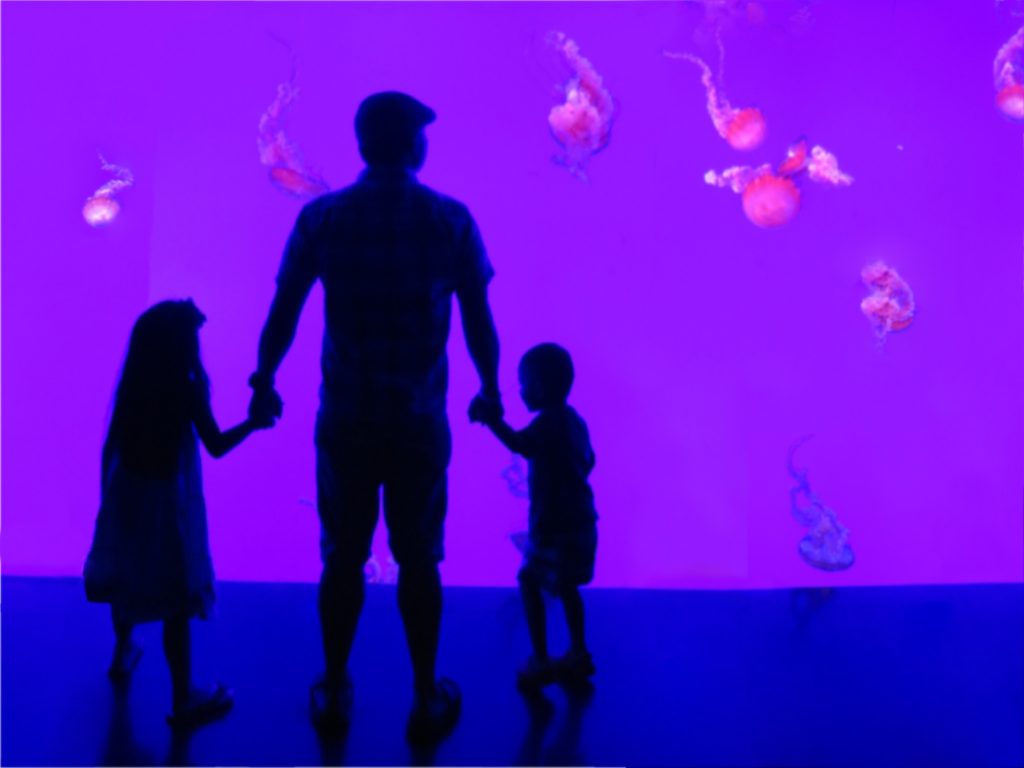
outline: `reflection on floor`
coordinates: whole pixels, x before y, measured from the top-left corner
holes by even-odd
[[[356,701],[352,731],[344,743],[319,742],[307,720],[307,692],[321,665],[313,585],[221,584],[218,618],[194,627],[195,667],[200,681],[224,680],[236,690],[237,706],[227,719],[176,742],[164,722],[170,691],[156,624],[138,633],[147,650],[128,689],[118,693],[104,677],[112,642],[105,609],[86,603],[79,580],[6,577],[2,585],[2,761],[6,765],[296,765],[341,764],[368,765],[867,766],[1024,766],[1024,585],[720,592],[589,590],[585,596],[598,676],[592,697],[551,690],[546,702],[527,704],[514,690],[514,671],[526,653],[527,637],[513,590],[460,588],[447,590],[440,671],[460,681],[466,702],[457,732],[433,754],[411,754],[402,736],[410,698],[410,673],[392,587],[371,587],[353,661]],[[555,650],[566,640],[560,621],[551,621]]]

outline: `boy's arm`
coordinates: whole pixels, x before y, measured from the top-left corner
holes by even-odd
[[[522,432],[518,432],[509,425],[504,419],[500,417],[496,419],[489,419],[484,423],[506,447],[511,451],[520,455],[527,456],[528,454],[527,445]]]

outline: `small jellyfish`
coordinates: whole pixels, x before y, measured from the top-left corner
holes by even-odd
[[[806,139],[800,139],[788,148],[785,159],[773,170],[767,163],[757,167],[734,166],[722,172],[708,171],[704,178],[709,185],[727,188],[741,195],[744,213],[752,223],[763,228],[775,228],[790,222],[799,211],[801,195],[794,180],[804,173],[812,182],[837,186],[849,186],[854,180],[840,170],[836,157],[819,145],[809,149]]]
[[[392,555],[389,553],[383,565],[375,554],[371,554],[370,558],[364,566],[364,575],[366,583],[377,584],[394,584],[397,582],[398,570],[398,566]]]
[[[554,158],[582,181],[587,181],[585,167],[590,157],[605,148],[609,141],[614,113],[614,105],[611,95],[604,87],[602,78],[587,59],[581,56],[578,44],[559,31],[548,35],[548,43],[556,49],[573,74],[564,88],[565,102],[552,107],[548,116],[548,123],[555,140],[563,147],[563,155]]]
[[[519,455],[511,452],[509,465],[501,472],[502,477],[505,481],[511,494],[517,498],[524,499],[529,497],[527,472]]]
[[[732,107],[724,95],[720,94],[715,84],[713,75],[709,66],[700,58],[690,54],[665,51],[664,57],[688,61],[696,65],[701,71],[701,81],[707,94],[707,109],[716,132],[735,150],[746,151],[755,149],[763,142],[766,132],[766,121],[759,109],[752,107],[739,109]]]
[[[287,136],[284,130],[284,120],[299,92],[295,85],[296,75],[295,57],[293,52],[291,76],[289,80],[278,85],[276,97],[260,118],[258,126],[257,144],[261,163],[267,168],[270,181],[280,191],[297,198],[314,197],[329,191],[329,186],[320,175],[306,166],[298,148]]]
[[[789,449],[787,461],[788,472],[797,483],[790,491],[791,510],[797,521],[809,531],[799,544],[798,550],[802,558],[810,565],[821,570],[832,571],[844,570],[854,564],[854,553],[848,541],[848,530],[838,520],[833,510],[825,506],[819,497],[810,489],[807,469],[798,469],[794,464],[795,452],[812,437],[807,435],[796,441]]]
[[[1008,118],[1016,122],[1024,122],[1024,27],[1022,27],[999,49],[993,64],[997,108]]]
[[[120,192],[133,184],[134,179],[132,173],[126,168],[108,162],[100,155],[101,169],[115,174],[115,178],[109,180],[87,199],[82,210],[82,214],[86,222],[94,227],[100,227],[108,225],[114,221],[120,210],[120,204],[113,198]]]
[[[509,540],[519,552],[525,555],[527,549],[529,538],[528,531],[517,531],[509,534]]]
[[[529,494],[527,470],[518,454],[510,453],[510,464],[500,473],[505,481],[512,496],[519,499],[529,499]],[[517,531],[509,534],[509,540],[521,553],[525,554],[528,540],[528,531]]]
[[[883,262],[879,261],[862,268],[861,275],[863,282],[872,290],[871,294],[863,299],[860,306],[863,313],[872,323],[880,340],[884,341],[888,333],[906,329],[911,324],[915,309],[913,295],[908,285],[896,271]]]

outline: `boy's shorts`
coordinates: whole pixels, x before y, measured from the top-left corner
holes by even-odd
[[[537,585],[554,594],[589,583],[593,578],[597,539],[596,525],[581,531],[565,534],[544,536],[543,540],[530,536],[525,547],[523,563],[519,573],[519,580]]]

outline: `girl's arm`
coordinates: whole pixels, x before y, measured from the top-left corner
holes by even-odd
[[[195,427],[202,442],[212,457],[219,458],[225,455],[237,446],[254,431],[264,427],[252,419],[248,419],[222,433],[214,417],[208,398],[200,398],[194,416]]]

